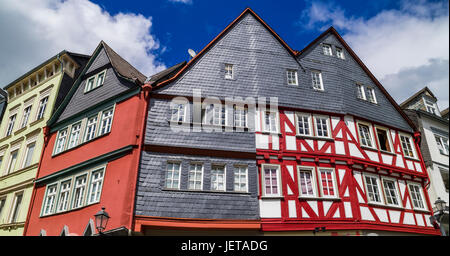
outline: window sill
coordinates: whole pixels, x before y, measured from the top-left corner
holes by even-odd
[[[27,127],[25,124],[25,126],[21,128],[14,132],[14,135],[17,135],[28,128]]]
[[[386,207],[388,206],[383,203],[373,202],[371,202],[366,203],[370,206],[385,207]]]
[[[413,208],[413,211],[418,212],[426,213],[431,214],[431,212],[430,211],[425,209],[421,209]]]
[[[261,196],[261,199],[284,199],[284,196]]]
[[[379,151],[375,148],[369,146],[361,145],[360,146],[361,148],[373,151],[377,152]]]
[[[80,210],[93,205],[98,204],[101,202],[99,201],[97,202],[93,202],[89,204],[75,208],[72,208],[68,210],[58,212],[50,213],[45,215],[41,215],[38,217],[43,218],[59,215],[74,212],[78,210]]]
[[[270,135],[277,135],[281,136],[282,134],[283,133],[275,132],[262,131],[261,133],[263,134]]]
[[[34,121],[30,123],[30,127],[38,123],[39,123],[44,120],[44,117],[41,117],[41,118]]]
[[[400,210],[404,210],[405,208],[401,206],[395,205],[390,205],[381,203],[377,203],[369,202],[368,205],[372,206],[381,207],[395,209]]]
[[[413,157],[405,156],[404,157],[405,159],[414,160],[415,161],[419,161],[419,159]]]
[[[171,192],[186,192],[203,193],[207,193],[226,194],[236,194],[249,195],[252,193],[248,192],[230,191],[223,191],[205,190],[197,190],[181,189],[163,188],[162,191]]]
[[[312,136],[304,135],[296,134],[296,137],[299,138],[307,139],[322,140],[331,141],[335,141],[334,138],[326,137]]]
[[[389,151],[380,150],[380,153],[385,154],[386,154],[390,155],[395,156],[396,154]]]
[[[11,133],[10,135],[4,137],[0,139],[0,143],[7,140],[12,137]]]

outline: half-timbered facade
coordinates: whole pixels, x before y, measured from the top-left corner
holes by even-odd
[[[307,234],[324,230],[327,234],[352,235],[401,233],[438,234],[428,220],[433,211],[425,188],[429,181],[417,144],[419,136],[415,127],[392,98],[335,30],[331,27],[301,51],[292,50],[254,11],[248,8],[175,74],[154,84],[149,105],[145,141],[140,166],[135,215],[136,230],[146,234],[160,234],[161,230],[171,234],[195,230],[232,230],[231,234],[258,229],[267,234]],[[240,166],[246,168],[246,191],[239,191]]]

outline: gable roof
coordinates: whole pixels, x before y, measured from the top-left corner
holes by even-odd
[[[350,47],[335,29],[332,26],[326,30],[303,49],[299,51],[298,56],[300,56],[310,49],[314,45],[328,34],[333,34],[347,51],[360,66],[369,77],[386,97],[388,100],[406,121],[411,127],[415,131],[417,131],[417,127],[415,125],[403,111],[402,109],[376,78],[362,61]]]
[[[47,126],[51,126],[57,121],[59,117],[64,111],[64,110],[69,103],[71,99],[84,79],[84,76],[102,49],[104,49],[110,61],[112,67],[119,76],[123,78],[132,82],[138,86],[145,84],[146,77],[114,51],[102,40],[97,46],[87,63],[84,67],[82,71],[59,107],[55,111],[51,118],[47,122]]]
[[[180,69],[188,62],[184,61],[180,63],[179,63],[160,72],[153,75],[147,79],[146,83],[148,83],[151,85],[155,84],[164,79],[170,78],[170,76],[174,74]]]
[[[251,9],[247,7],[239,16],[235,19],[220,33],[209,43],[197,54],[182,68],[173,76],[161,82],[154,85],[154,89],[161,87],[167,84],[181,76],[185,70],[198,60],[201,56],[225,35],[236,23],[244,17],[247,13],[252,15],[254,17],[274,36],[289,53],[291,55],[295,58],[299,52],[289,47],[285,41],[265,22]]]
[[[440,113],[443,118],[446,118],[449,114],[449,108],[448,107],[442,111],[440,112],[442,113]]]
[[[426,85],[424,88],[420,90],[410,97],[401,103],[400,106],[401,107],[403,108],[407,106],[409,102],[410,102],[414,99],[419,96],[423,93],[428,92],[430,95],[432,97],[437,100],[437,99],[431,91]]]

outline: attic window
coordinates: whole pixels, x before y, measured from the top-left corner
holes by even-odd
[[[105,78],[106,74],[106,70],[103,70],[103,71],[88,78],[86,83],[85,90],[84,92],[86,93],[94,89],[103,85]]]
[[[427,112],[431,113],[435,115],[436,115],[436,111],[435,104],[432,102],[428,100],[425,100],[425,104]]]
[[[336,47],[336,56],[341,59],[344,59],[344,53],[342,49],[343,48]]]
[[[322,47],[323,47],[323,51],[324,55],[326,55],[331,56],[332,54],[332,52],[331,45],[327,44],[323,44]]]
[[[231,64],[225,64],[225,79],[233,79],[233,65]]]
[[[377,103],[376,96],[375,97],[375,92],[374,88],[368,87],[367,88],[367,97],[368,101],[373,103]]]

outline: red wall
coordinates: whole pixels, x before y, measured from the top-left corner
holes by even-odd
[[[104,207],[110,216],[107,230],[118,228],[123,226],[129,229],[132,222],[134,201],[134,193],[136,185],[140,148],[135,146],[132,151],[125,155],[108,163],[106,167],[100,202],[78,209],[43,217],[39,217],[47,184],[34,188],[25,228],[24,235],[39,235],[41,229],[45,230],[47,235],[59,235],[66,224],[70,233],[82,235],[90,219],[94,220],[93,215]],[[52,155],[57,133],[51,134],[48,144],[44,149],[40,167],[36,178],[40,178],[93,158],[121,148],[127,146],[140,144],[142,127],[146,109],[145,100],[141,93],[122,102],[116,104],[111,131],[108,135],[99,138],[54,157]]]

